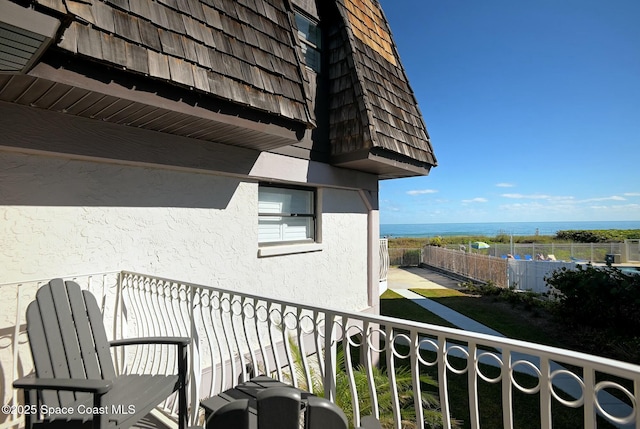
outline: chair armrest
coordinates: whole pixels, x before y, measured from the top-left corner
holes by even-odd
[[[191,339],[186,337],[146,337],[142,338],[128,338],[110,341],[110,346],[114,347],[117,346],[135,345],[144,344],[174,344],[180,346],[185,346],[190,345]]]
[[[87,392],[101,395],[109,391],[112,386],[112,382],[108,380],[82,379],[38,378],[32,377],[24,377],[13,382],[13,387],[28,390],[57,390],[70,391]]]

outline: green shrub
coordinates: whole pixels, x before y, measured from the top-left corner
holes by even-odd
[[[501,288],[496,286],[493,282],[490,281],[485,284],[475,284],[472,282],[461,283],[460,286],[466,288],[469,292],[479,294],[485,296],[492,296],[496,298],[496,300],[508,302],[513,305],[522,305],[525,309],[530,310],[547,307],[548,301],[545,297],[540,294],[530,291],[517,290],[514,288]]]
[[[443,237],[438,236],[430,239],[428,244],[431,246],[442,247],[444,247],[444,242],[442,238]]]
[[[555,308],[559,316],[566,320],[597,328],[614,329],[618,334],[629,335],[634,335],[640,332],[640,276],[626,274],[614,267],[600,267],[596,268],[590,265],[585,267],[578,265],[578,270],[567,270],[566,268],[553,272],[550,277],[546,278],[546,282],[556,290],[550,293],[551,298],[555,298]]]
[[[566,240],[583,243],[623,242],[626,239],[635,239],[640,238],[640,230],[561,230],[556,233],[556,238],[562,240]]]

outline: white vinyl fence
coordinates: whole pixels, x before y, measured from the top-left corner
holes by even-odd
[[[564,268],[571,270],[576,269],[577,264],[573,262],[549,261],[536,261],[508,260],[508,278],[509,286],[519,290],[529,290],[538,293],[543,293],[547,292],[548,288],[545,278],[550,276],[555,271]]]

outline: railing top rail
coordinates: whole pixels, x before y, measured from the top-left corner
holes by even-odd
[[[471,333],[463,330],[384,316],[346,311],[324,307],[318,307],[300,302],[284,301],[278,298],[254,295],[238,291],[225,289],[193,283],[127,271],[123,271],[121,274],[159,280],[164,282],[175,283],[190,287],[205,289],[255,300],[272,301],[284,306],[295,307],[303,307],[307,310],[344,318],[357,319],[374,324],[391,325],[394,329],[423,332],[428,331],[428,335],[444,337],[448,340],[455,340],[486,345],[496,348],[513,349],[527,354],[543,356],[570,364],[582,366],[587,362],[595,368],[605,370],[612,374],[624,377],[630,372],[640,374],[640,365],[628,363],[575,351],[518,340],[479,333]]]
[[[45,278],[16,281],[12,282],[0,283],[0,288],[5,287],[15,286],[24,284],[41,283],[46,283],[55,278],[71,279],[80,278],[97,277],[101,276],[116,275],[122,273],[122,271],[110,271],[106,272],[99,272],[84,274],[78,274],[62,276],[57,276]]]

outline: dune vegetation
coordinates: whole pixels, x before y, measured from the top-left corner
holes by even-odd
[[[622,242],[626,239],[640,239],[640,229],[624,230],[617,230],[569,230],[559,231],[554,235],[538,235],[512,236],[508,234],[500,234],[493,236],[449,236],[427,237],[401,237],[389,239],[389,247],[396,248],[415,248],[422,247],[426,245],[435,245],[442,246],[446,245],[463,244],[476,241],[482,241],[489,244],[496,243],[510,243],[512,239],[514,243],[566,243],[570,242],[583,243],[595,243]]]

